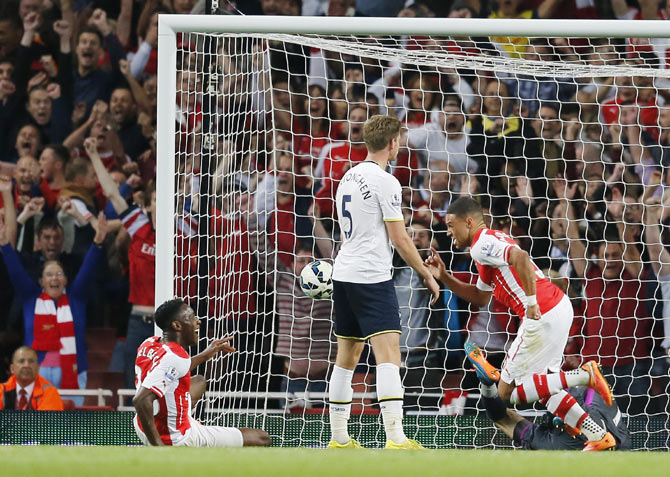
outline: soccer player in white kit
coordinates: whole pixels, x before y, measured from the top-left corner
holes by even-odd
[[[154,336],[145,340],[139,348],[135,364],[137,393],[132,401],[137,413],[134,420],[135,431],[143,444],[155,446],[221,447],[268,446],[272,440],[264,430],[202,425],[191,416],[192,402],[196,403],[205,392],[206,382],[203,376],[191,376],[191,371],[201,364],[221,353],[236,351],[228,343],[232,337],[214,341],[201,353],[191,358],[185,348],[197,343],[200,322],[191,308],[180,299],[165,301],[156,311],[154,317],[156,323],[163,331],[162,337]]]
[[[351,384],[354,370],[359,360],[365,341],[369,339],[376,359],[376,388],[387,438],[385,449],[423,449],[419,443],[406,437],[402,425],[403,390],[399,369],[401,358],[399,340],[401,331],[399,308],[392,280],[392,243],[406,263],[421,275],[435,302],[439,295],[439,286],[423,262],[405,228],[401,205],[401,186],[397,179],[385,170],[389,161],[394,160],[398,154],[401,124],[396,117],[377,115],[369,119],[364,126],[364,138],[368,151],[367,160],[346,171],[336,191],[336,205],[343,243],[334,262],[333,279],[335,311],[335,334],[338,340],[337,358],[329,382],[329,413],[332,437],[328,448],[356,448],[362,446],[349,436],[347,425],[349,420],[353,390]]]
[[[464,349],[482,384],[481,389],[483,399],[499,397],[514,404],[542,402],[552,414],[560,418],[577,433],[583,433],[587,440],[584,451],[607,450],[617,445],[613,435],[592,419],[565,389],[576,386],[589,386],[599,393],[608,406],[612,405],[611,391],[596,362],[590,361],[581,368],[565,372],[560,371],[564,349],[568,339],[574,312],[568,298],[542,274],[526,252],[520,248],[512,238],[500,231],[488,229],[484,222],[482,209],[478,202],[468,197],[462,197],[451,203],[446,214],[447,232],[456,248],[470,248],[470,254],[478,270],[479,276],[476,286],[462,282],[446,271],[446,267],[435,251],[426,261],[432,273],[454,293],[465,300],[480,306],[487,306],[492,296],[508,307],[522,319],[517,336],[508,351],[506,359],[500,372],[487,362],[476,345],[467,342]]]

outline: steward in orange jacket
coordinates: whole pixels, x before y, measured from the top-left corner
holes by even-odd
[[[4,409],[13,410],[18,408],[20,398],[17,394],[17,384],[23,388],[34,385],[31,396],[27,397],[27,405],[26,410],[44,410],[63,411],[63,403],[57,389],[48,381],[38,374],[39,368],[37,361],[37,355],[33,349],[23,345],[15,351],[10,368],[12,374],[6,383],[0,385],[0,410]]]

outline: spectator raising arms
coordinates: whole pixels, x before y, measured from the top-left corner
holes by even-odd
[[[107,224],[103,213],[98,218],[95,238],[73,283],[69,287],[62,265],[56,261],[46,261],[38,284],[28,275],[11,243],[8,231],[12,224],[0,223],[0,248],[15,290],[22,302],[25,335],[24,344],[33,347],[37,352],[44,376],[57,387],[68,389],[85,388],[87,379],[87,367],[85,334],[86,318],[85,306],[89,296],[89,288],[99,260],[103,253],[102,245],[107,233]]]
[[[154,326],[155,266],[155,246],[156,196],[155,189],[149,191],[145,199],[147,209],[146,213],[138,206],[130,207],[119,191],[117,185],[105,167],[98,152],[97,138],[91,136],[83,142],[104,193],[121,219],[124,226],[131,238],[128,258],[129,262],[130,288],[129,301],[132,307],[126,338],[124,358],[125,387],[133,388],[135,376],[134,366],[137,349],[144,340],[153,335]]]

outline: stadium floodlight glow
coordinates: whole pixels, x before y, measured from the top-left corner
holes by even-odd
[[[598,208],[611,197],[593,195],[592,184],[621,188],[623,198],[641,205],[642,193],[662,195],[650,181],[654,150],[635,144],[640,138],[660,148],[663,125],[655,123],[670,97],[670,21],[292,17],[160,15],[158,42],[157,211],[156,304],[178,295],[200,304],[206,338],[234,332],[239,353],[209,363],[205,371],[212,384],[200,416],[209,423],[260,426],[267,415],[283,412],[284,397],[323,406],[328,355],[334,356],[333,337],[288,336],[311,328],[297,313],[306,297],[290,292],[291,263],[298,253],[284,248],[298,237],[278,228],[277,194],[290,199],[281,211],[297,223],[321,224],[308,238],[317,259],[325,259],[337,238],[310,208],[297,206],[307,195],[281,189],[270,168],[295,155],[287,170],[299,188],[328,180],[328,154],[347,145],[347,113],[359,108],[397,114],[408,128],[408,151],[392,170],[423,204],[413,210],[405,204],[408,215],[428,229],[445,206],[428,192],[430,182],[447,184],[453,194],[465,192],[488,202],[495,223],[514,230],[515,222],[529,224],[519,238],[544,268],[560,261],[564,266],[554,268],[554,279],[568,272],[572,288],[583,282],[573,274],[575,237],[556,237],[539,253],[545,235],[561,233],[555,222],[588,227],[594,241],[611,241],[604,227],[606,211]],[[412,321],[427,308],[415,300],[422,288],[410,274],[398,269],[397,291],[409,301],[400,308],[408,327],[401,340],[415,351],[404,354],[407,417],[426,444],[440,446],[481,446],[484,433],[490,442],[496,431],[474,424],[484,415],[476,406],[477,393],[458,360],[466,333],[491,355],[502,354],[511,340],[505,311],[491,306],[472,312],[449,294],[437,325]],[[650,400],[652,372],[646,369],[636,382],[644,388],[614,389],[618,400],[640,404],[629,408],[639,448],[669,448],[656,437],[667,431],[661,421],[668,415]],[[328,434],[309,426],[328,419],[314,410],[284,424],[293,432],[281,445],[313,444]],[[569,217],[554,185],[560,172],[579,183],[589,200]],[[304,353],[301,372],[309,371],[308,388],[290,394],[279,387],[288,377],[281,356]],[[599,349],[606,367],[620,363],[651,364],[651,351]],[[373,376],[368,371],[355,374],[357,411],[374,408]],[[447,132],[447,107],[441,98],[456,96],[464,113],[460,131]],[[309,106],[320,98],[326,101],[326,131],[310,132],[316,125]],[[364,416],[359,422],[374,446],[383,443],[383,432],[370,431],[375,424]],[[633,329],[635,346],[653,342],[651,331],[641,324]],[[611,220],[624,236],[628,227],[643,227],[631,217]],[[352,67],[375,79],[367,84],[344,76]],[[620,175],[613,165],[620,157],[639,173]],[[627,279],[654,288],[658,282],[642,273]],[[434,332],[440,349],[430,349],[420,340]],[[207,223],[208,237],[200,235],[192,215]],[[315,300],[314,313],[330,313],[325,300]],[[496,138],[516,149],[494,152]],[[644,264],[627,249],[624,264]],[[670,342],[670,318],[665,318],[665,335]],[[590,332],[585,327],[575,338],[585,340]],[[490,133],[498,118],[503,131]],[[524,202],[530,196],[526,210],[508,197]],[[441,239],[434,222],[431,239]],[[194,204],[204,204],[207,209],[194,212]],[[625,109],[632,105],[641,109],[633,114]],[[462,141],[469,149],[454,152]],[[447,250],[458,260],[462,252]],[[446,436],[453,425],[460,432]],[[466,416],[454,419],[444,413]]]

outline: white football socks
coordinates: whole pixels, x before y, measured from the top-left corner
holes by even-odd
[[[354,371],[345,369],[335,365],[329,381],[329,417],[331,429],[331,438],[340,444],[347,444],[350,439],[348,431],[348,422],[350,415],[353,390],[351,385]]]
[[[403,428],[403,398],[404,394],[401,382],[399,367],[391,363],[382,363],[377,365],[376,370],[376,388],[387,438],[397,444],[402,444],[407,440]]]

